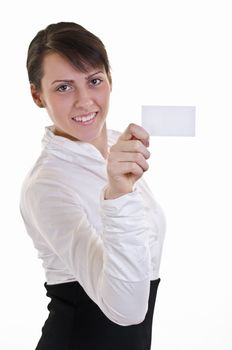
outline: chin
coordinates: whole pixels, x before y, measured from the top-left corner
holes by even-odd
[[[92,127],[84,126],[82,130],[78,130],[79,132],[74,133],[72,136],[76,138],[78,140],[84,142],[90,142],[90,143],[99,138],[102,138],[103,143],[106,135],[106,127],[105,123],[100,127]]]

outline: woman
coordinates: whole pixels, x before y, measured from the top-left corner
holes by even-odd
[[[52,125],[46,128],[41,155],[27,176],[22,187],[20,209],[27,230],[42,260],[46,275],[45,287],[51,300],[48,306],[49,316],[42,330],[42,335],[36,350],[109,350],[113,349],[149,350],[151,345],[152,319],[157,289],[159,282],[159,269],[165,224],[163,213],[142,177],[143,173],[148,170],[149,146],[149,134],[141,127],[131,123],[123,134],[106,128],[106,119],[112,85],[110,69],[106,50],[100,39],[76,23],[62,22],[50,25],[35,36],[29,47],[27,61],[27,65],[32,97],[37,106],[46,109],[52,121]]]

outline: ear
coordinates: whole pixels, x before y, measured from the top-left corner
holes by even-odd
[[[45,107],[45,103],[43,99],[41,91],[38,91],[38,90],[34,84],[30,84],[31,94],[34,101],[38,107],[43,108]]]

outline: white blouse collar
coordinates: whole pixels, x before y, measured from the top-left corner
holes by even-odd
[[[89,143],[85,142],[77,141],[73,141],[64,137],[60,136],[54,134],[53,130],[53,126],[45,126],[45,134],[42,140],[42,144],[44,148],[54,149],[58,150],[59,149],[66,150],[70,152],[74,155],[81,155],[86,156],[93,157],[100,160],[105,160],[99,150],[93,145]],[[108,147],[110,147],[114,144],[121,133],[115,130],[107,129],[107,133]]]

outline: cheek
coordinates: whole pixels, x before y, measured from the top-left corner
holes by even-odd
[[[65,99],[60,99],[56,98],[52,97],[54,98],[49,98],[47,102],[47,106],[49,111],[57,116],[60,116],[58,115],[63,113],[62,112],[66,107],[67,109],[67,101],[63,100]]]
[[[104,108],[107,108],[109,104],[110,96],[110,91],[107,89],[105,89],[100,95],[99,93],[98,99],[99,103],[103,106],[102,107],[104,106]]]

